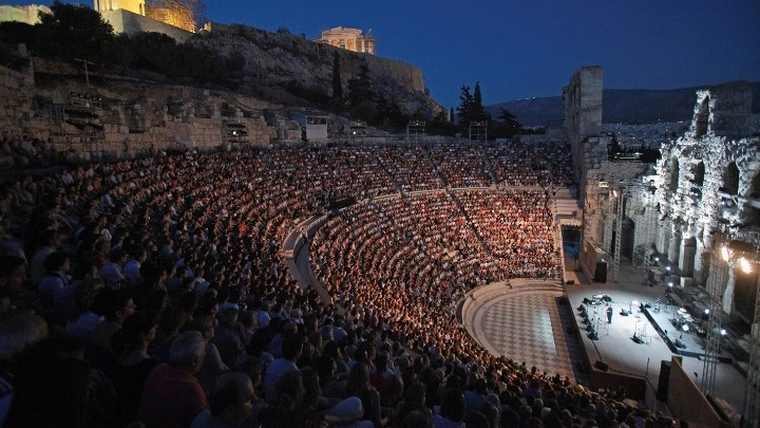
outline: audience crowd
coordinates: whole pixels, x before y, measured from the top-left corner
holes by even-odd
[[[484,282],[518,276],[557,278],[549,208],[551,187],[569,184],[568,150],[564,147],[483,144],[253,149],[202,154],[186,153],[63,168],[48,174],[19,175],[0,189],[0,426],[15,427],[500,427],[667,426],[670,420],[624,404],[620,392],[593,391],[559,377],[483,351],[458,326],[451,304],[468,289]],[[315,267],[334,301],[321,301],[313,288],[302,289],[288,274],[279,248],[286,235],[304,218],[324,214],[334,200],[349,197],[359,202],[334,217],[313,244]],[[447,186],[537,186],[532,189],[450,190]]]

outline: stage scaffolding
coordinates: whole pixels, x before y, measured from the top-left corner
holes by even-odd
[[[752,233],[752,251],[731,248],[732,235],[726,228],[722,228],[721,235],[714,243],[710,263],[710,268],[707,284],[707,290],[710,297],[710,309],[705,350],[705,356],[701,384],[705,396],[714,394],[716,387],[716,374],[721,352],[721,340],[726,333],[722,298],[729,279],[730,270],[738,268],[745,269],[760,269],[760,233]],[[749,362],[747,369],[744,403],[742,411],[742,428],[760,428],[760,289],[756,289],[755,308],[751,329],[749,344]]]
[[[407,142],[419,142],[425,138],[426,132],[426,122],[419,120],[413,120],[408,122],[406,130],[406,136]]]
[[[472,141],[488,141],[488,121],[484,120],[485,121],[476,121],[470,122],[469,127],[469,139]]]

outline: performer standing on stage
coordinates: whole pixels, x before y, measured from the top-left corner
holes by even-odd
[[[610,304],[609,306],[608,304],[607,311],[608,324],[611,324],[611,322],[613,314],[613,310]]]

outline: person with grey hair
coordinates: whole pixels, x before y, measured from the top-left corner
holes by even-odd
[[[207,341],[199,331],[186,331],[177,336],[172,343],[169,352],[169,363],[157,366],[150,374],[144,386],[139,413],[140,419],[148,428],[156,427],[177,428],[185,428],[190,427],[193,420],[199,413],[208,407],[208,403],[206,395],[196,376],[205,357]]]

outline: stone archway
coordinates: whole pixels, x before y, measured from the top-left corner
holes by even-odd
[[[682,246],[679,261],[679,270],[681,271],[681,275],[685,277],[694,277],[694,269],[697,252],[697,241],[695,237],[691,237],[682,241]]]
[[[723,175],[723,180],[721,188],[722,191],[730,195],[738,195],[739,189],[739,171],[736,162],[731,162],[727,167]]]
[[[678,159],[674,157],[671,161],[671,165],[669,178],[668,185],[668,190],[671,192],[677,192],[679,184],[680,168]]]
[[[746,227],[754,228],[760,231],[760,170],[754,176],[750,184],[750,186],[743,209],[742,221]]]
[[[755,305],[757,295],[759,275],[756,269],[749,273],[743,272],[741,268],[736,268],[735,275],[735,284],[733,304],[736,315],[744,321],[751,325],[756,310]]]
[[[703,161],[700,161],[694,168],[694,177],[693,181],[695,185],[702,187],[704,185],[705,173],[705,166]]]

